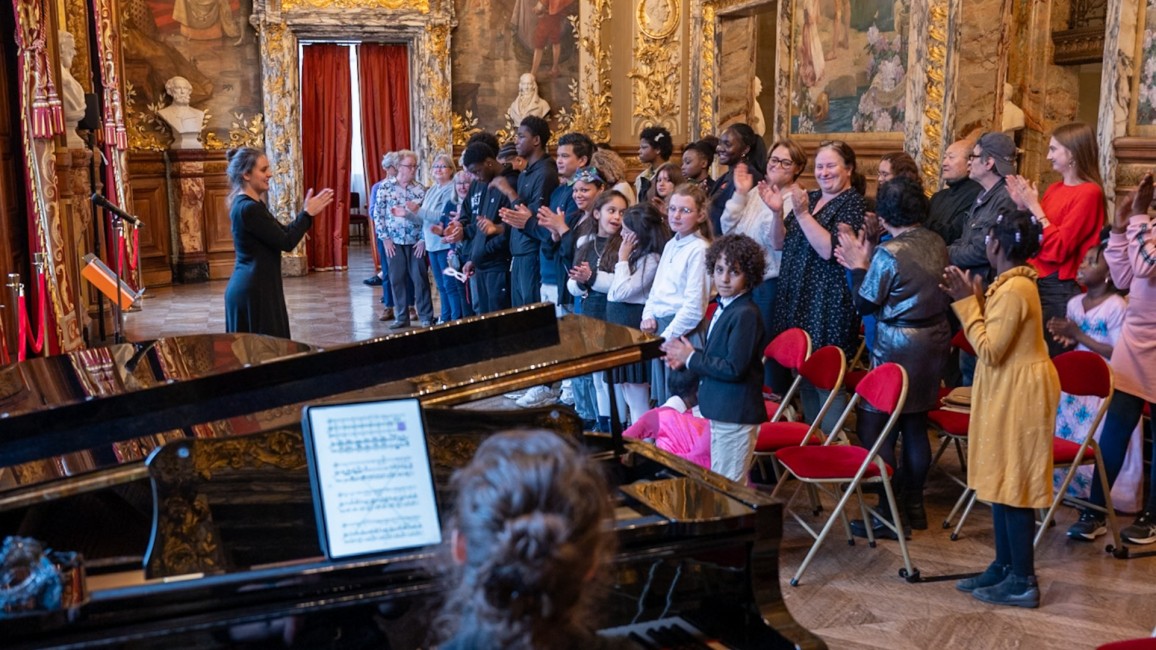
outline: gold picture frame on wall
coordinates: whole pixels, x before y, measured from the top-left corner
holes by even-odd
[[[848,0],[822,3],[817,0],[790,0],[793,4],[789,36],[790,46],[787,131],[793,135],[837,136],[849,140],[868,133],[873,140],[890,133],[901,140],[906,129],[910,92],[909,76],[911,0],[863,0],[852,3]]]
[[[681,9],[679,0],[639,0],[637,12],[637,25],[640,32],[645,36],[654,40],[662,40],[672,35],[678,26]]]
[[[1129,106],[1128,135],[1156,136],[1156,0],[1145,0],[1139,3],[1137,21],[1136,69],[1132,81],[1132,100]]]

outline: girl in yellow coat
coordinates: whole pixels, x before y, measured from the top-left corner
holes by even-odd
[[[950,266],[945,272],[943,289],[955,300],[952,306],[978,356],[969,429],[968,483],[980,500],[992,503],[996,551],[996,559],[980,576],[959,581],[956,587],[986,602],[1024,607],[1038,607],[1039,592],[1034,571],[1033,535],[1035,531],[1034,508],[1047,508],[1052,501],[1052,441],[1061,385],[1043,338],[1042,310],[1036,283],[1037,273],[1026,261],[1039,250],[1043,227],[1028,212],[1015,212],[999,217],[987,236],[986,255],[998,276],[985,292],[981,279]]]

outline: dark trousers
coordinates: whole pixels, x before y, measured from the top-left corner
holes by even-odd
[[[375,244],[377,248],[382,271],[383,282],[382,287],[383,292],[381,300],[382,304],[386,307],[393,307],[394,303],[389,270],[389,260],[385,252],[383,240],[379,238],[375,238]],[[414,293],[412,282],[408,282],[407,286],[409,290],[409,302],[405,304],[405,307],[410,307],[414,305],[413,299]]]
[[[1034,557],[1033,538],[1036,530],[1034,509],[1009,506],[1004,504],[992,503],[992,508],[994,535],[996,550],[996,564],[1011,565],[1010,573],[1018,577],[1029,577],[1034,575]]]
[[[1132,434],[1142,415],[1144,400],[1137,396],[1116,390],[1106,412],[1099,443],[1109,485],[1114,485],[1122,466]],[[1149,488],[1149,496],[1145,511],[1156,512],[1156,462],[1153,462],[1150,469]],[[1101,506],[1105,505],[1104,493],[1098,478],[1094,476],[1088,502]],[[1156,402],[1149,405],[1156,414]],[[1156,453],[1156,438],[1152,450]]]
[[[921,498],[930,465],[931,447],[927,432],[927,412],[901,414],[879,451],[880,457],[889,465],[896,470],[894,481],[897,489],[916,498]],[[889,418],[888,414],[862,408],[857,408],[857,434],[863,447],[870,448],[878,438]],[[902,449],[903,457],[902,463],[896,464],[895,447],[900,435],[903,439]]]
[[[509,274],[502,268],[476,271],[475,275],[477,287],[476,293],[473,297],[473,307],[477,314],[482,314],[505,309],[510,307]]]
[[[778,277],[764,279],[751,293],[753,301],[758,308],[763,323],[764,335],[764,340],[760,342],[760,350],[765,350],[771,339],[770,327],[772,311],[777,290]],[[768,363],[764,368],[764,385],[775,388],[775,372]]]
[[[1072,297],[1080,293],[1080,288],[1074,280],[1060,280],[1055,273],[1038,279],[1037,285],[1043,312],[1044,336],[1048,346],[1049,356],[1053,357],[1067,350],[1063,344],[1053,338],[1051,334],[1047,329],[1047,323],[1053,318],[1066,318],[1067,304]]]
[[[510,304],[515,307],[536,303],[541,301],[540,289],[541,285],[541,280],[539,264],[539,256],[536,252],[528,255],[518,255],[513,257],[512,266],[510,276],[511,291]]]
[[[389,259],[389,279],[396,304],[395,321],[409,323],[409,314],[404,305],[412,304],[416,306],[419,319],[424,322],[433,321],[432,305],[425,258],[414,257],[414,245],[395,244],[395,255]]]

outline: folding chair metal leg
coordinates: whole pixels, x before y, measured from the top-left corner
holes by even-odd
[[[968,493],[970,493],[966,506],[960,519],[950,537],[951,541],[956,541],[963,526],[976,502],[976,491],[968,489]]]
[[[918,571],[913,567],[908,550],[899,509],[890,480],[884,475],[883,485],[885,494],[892,513],[893,521],[892,521],[904,563],[904,569],[899,572],[900,576],[905,578],[909,581],[917,581],[919,577]],[[871,530],[869,524],[866,529]]]
[[[1082,461],[1082,454],[1078,454],[1075,460],[1067,469],[1067,474],[1056,492],[1053,500],[1044,517],[1040,523],[1033,542],[1033,547],[1038,547],[1044,533],[1053,519],[1056,511],[1063,500],[1068,488],[1076,473]]]
[[[1088,448],[1092,450],[1095,458],[1096,473],[1099,477],[1105,500],[1105,508],[1108,528],[1113,538],[1113,545],[1109,545],[1106,550],[1118,558],[1127,558],[1128,550],[1123,544],[1111,495],[1111,490],[1098,444],[1094,440],[1089,443]]]
[[[876,541],[874,535],[872,521],[863,497],[861,485],[857,485],[856,489],[859,505],[859,507],[867,538],[869,547],[876,548]]]
[[[945,518],[942,524],[944,529],[953,527],[951,523],[955,516],[966,503],[971,491],[965,484],[964,489],[960,496],[954,504],[952,509]]]
[[[822,543],[834,525],[838,517],[833,513],[827,520],[790,582],[791,586],[798,586],[799,579],[817,553]],[[835,513],[841,513],[854,493],[854,490],[845,490],[842,496],[835,507]]]

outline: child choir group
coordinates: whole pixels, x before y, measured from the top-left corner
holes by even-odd
[[[664,360],[572,380],[562,394],[592,426],[608,431],[613,399],[630,436],[650,439],[735,481],[747,482],[760,425],[767,420],[764,386],[781,395],[794,378],[762,355],[769,340],[790,328],[803,328],[816,348],[836,345],[851,359],[864,329],[873,365],[894,361],[904,367],[910,380],[908,397],[894,434],[880,454],[894,469],[903,527],[924,529],[923,488],[930,461],[927,413],[940,405],[940,386],[972,383],[968,483],[993,509],[997,557],[983,573],[956,586],[987,602],[1033,607],[1040,601],[1033,563],[1034,509],[1049,507],[1053,496],[1052,436],[1081,435],[1090,407],[1062,394],[1050,357],[1077,346],[1109,359],[1117,387],[1099,436],[1108,477],[1131,481],[1119,500],[1141,514],[1123,533],[1129,543],[1156,543],[1156,494],[1140,507],[1139,428],[1143,407],[1156,401],[1156,237],[1149,212],[1154,189],[1150,174],[1107,220],[1093,129],[1079,123],[1058,128],[1051,139],[1048,159],[1062,178],[1040,197],[1034,184],[1014,174],[1015,146],[996,132],[953,145],[943,165],[948,186],[928,202],[914,161],[903,152],[883,156],[875,197],[869,197],[852,148],[842,141],[822,141],[809,160],[800,143],[782,139],[769,147],[747,124],[728,125],[718,136],[684,146],[681,166],[672,163],[672,135],[660,126],[642,130],[638,155],[646,168],[629,186],[621,159],[580,132],[559,136],[554,159],[547,154],[551,127],[541,118],[527,117],[520,123],[512,152],[486,133],[474,135],[460,157],[461,172],[447,154],[433,160],[434,186],[426,190],[414,179],[419,159],[412,151],[390,154],[383,163],[388,175],[372,192],[372,214],[383,259],[385,318],[396,328],[410,325],[410,304],[423,325],[543,301],[554,303],[559,313],[578,313],[662,336]],[[961,195],[964,180],[974,185],[950,228],[936,227],[941,195]],[[863,405],[856,417],[860,445],[871,446],[887,419]],[[1103,515],[1089,509],[1069,531],[1071,538],[1092,540],[1105,533]],[[804,381],[800,398],[805,419],[812,420],[829,395]],[[1094,504],[1105,503],[1099,483],[1082,474],[1072,487]],[[539,385],[517,399],[525,407],[557,400],[553,388]],[[427,254],[441,299],[441,315],[433,316],[425,260]],[[961,329],[976,354],[953,357],[952,334]],[[818,188],[807,191],[797,181],[810,162]],[[716,180],[708,175],[715,161],[728,171]],[[837,417],[847,399],[837,394],[831,414]]]

